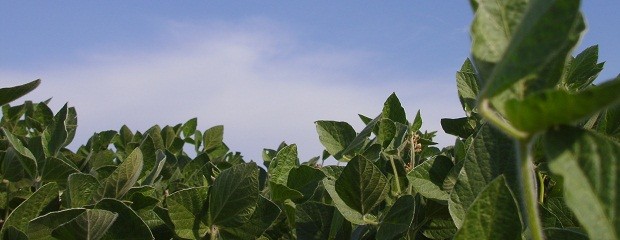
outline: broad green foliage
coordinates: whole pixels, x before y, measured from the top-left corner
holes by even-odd
[[[57,239],[83,239],[94,240],[103,238],[106,233],[118,217],[118,214],[110,211],[95,209],[88,209],[81,214],[67,222],[57,227],[51,232],[51,236]]]
[[[200,187],[198,188],[191,188],[182,190],[174,193],[169,196],[166,201],[168,209],[168,214],[174,226],[174,230],[179,237],[187,239],[199,238],[205,235],[208,229],[206,202],[208,187]]]
[[[37,87],[38,87],[41,81],[40,80],[36,80],[29,83],[17,86],[6,88],[0,88],[0,106],[2,106],[15,100],[25,95],[33,90]]]
[[[505,183],[504,178],[501,176],[490,182],[471,205],[468,210],[465,216],[462,228],[456,234],[454,239],[458,240],[465,239],[521,239],[521,223],[518,209],[511,192]]]
[[[256,207],[258,199],[258,169],[254,163],[242,164],[235,166],[223,171],[216,179],[211,189],[209,200],[209,223],[213,225],[225,227],[236,227],[241,225],[250,218]]]
[[[363,215],[368,213],[385,198],[387,190],[387,179],[374,164],[363,157],[359,156],[349,162],[341,174],[335,182],[335,189],[339,197],[349,206]]]
[[[34,218],[38,216],[45,206],[58,197],[58,188],[57,184],[53,183],[48,183],[35,192],[23,202],[19,206],[13,210],[4,223],[2,228],[0,231],[0,236],[4,236],[5,230],[13,226],[17,231],[26,232],[28,225],[29,221]]]
[[[424,130],[421,111],[409,116],[395,93],[391,94],[373,115],[358,115],[365,126],[360,131],[347,122],[327,120],[315,121],[318,141],[326,148],[307,161],[300,161],[297,145],[283,142],[276,148],[262,150],[262,164],[247,160],[238,152],[232,152],[224,142],[224,126],[218,125],[201,131],[196,117],[178,125],[151,127],[143,131],[135,131],[126,126],[96,133],[85,143],[71,151],[78,122],[76,109],[66,104],[56,112],[48,107],[49,101],[9,105],[12,101],[37,88],[39,80],[19,86],[0,89],[0,179],[0,239],[364,239],[620,239],[620,175],[620,79],[594,84],[604,64],[598,60],[598,46],[592,46],[573,57],[572,52],[586,26],[577,0],[471,0],[475,15],[471,26],[472,54],[456,73],[456,89],[465,116],[441,121],[442,130],[456,137],[453,146],[438,148],[433,140],[437,132]],[[339,165],[322,166],[330,157],[339,161]]]
[[[501,175],[505,176],[508,183],[514,191],[518,191],[516,172],[516,157],[513,142],[500,132],[485,124],[480,130],[473,139],[472,143],[469,147],[461,169],[448,201],[450,212],[456,225],[460,226],[467,210],[482,190],[494,179]]]
[[[618,200],[620,193],[620,144],[604,137],[581,129],[566,127],[553,131],[549,131],[545,136],[545,147],[546,153],[550,160],[549,169],[564,178],[564,192],[567,204],[573,211],[579,222],[583,225],[589,236],[595,239],[620,239],[620,218],[618,214],[620,210],[620,204]]]

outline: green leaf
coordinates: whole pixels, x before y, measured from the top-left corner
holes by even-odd
[[[18,153],[13,147],[9,147],[4,153],[3,160],[1,163],[2,169],[2,177],[12,182],[16,182],[21,181],[24,177],[25,172],[23,167],[19,159]]]
[[[291,169],[287,182],[287,186],[293,189],[298,191],[303,194],[303,198],[300,202],[306,201],[312,197],[320,182],[324,177],[325,179],[325,174],[321,170],[307,166],[302,165],[298,167]]]
[[[72,220],[60,226],[52,231],[51,236],[58,239],[77,240],[97,240],[103,238],[113,224],[116,220],[119,214],[105,210],[95,209],[89,209],[84,212]]]
[[[556,240],[586,240],[591,239],[588,236],[581,232],[572,229],[550,228],[546,228],[545,230],[544,228],[544,233],[547,239]]]
[[[546,198],[544,204],[541,206],[552,215],[554,219],[558,221],[561,227],[565,228],[570,227],[579,227],[578,222],[574,215],[566,204],[563,198],[554,197],[552,198]]]
[[[408,124],[405,111],[395,93],[392,93],[385,102],[383,107],[382,114],[381,114],[383,119],[389,119],[395,122],[403,124],[408,125]]]
[[[528,96],[523,100],[515,99],[508,100],[505,106],[507,119],[518,129],[532,133],[546,129],[550,127],[565,124],[569,124],[593,114],[598,111],[610,105],[620,101],[620,78],[615,79],[604,83],[598,86],[589,88],[576,93],[571,93],[565,90],[550,90],[538,93]]]
[[[33,90],[37,87],[38,87],[40,83],[40,79],[38,79],[31,82],[22,85],[6,88],[0,88],[0,106],[2,106],[15,100],[25,95]]]
[[[332,179],[325,178],[322,182],[325,189],[328,193],[332,199],[334,205],[342,215],[345,219],[354,224],[358,225],[362,225],[366,224],[364,217],[360,212],[348,206],[340,197],[336,191],[335,187],[335,183]]]
[[[26,232],[29,222],[33,219],[38,216],[45,206],[58,197],[58,185],[52,182],[44,185],[40,188],[23,202],[16,208],[12,211],[4,223],[2,228],[0,231],[0,236],[4,236],[4,232],[5,232],[7,228],[12,227],[22,232]]]
[[[41,173],[41,177],[42,181],[47,182],[53,181],[63,183],[67,181],[67,177],[72,174],[80,171],[69,161],[54,157],[46,158],[45,164],[43,168]]]
[[[21,163],[26,174],[33,180],[38,176],[38,169],[37,162],[34,156],[30,150],[24,146],[24,145],[18,138],[5,128],[2,129],[7,139],[10,144],[18,154],[18,159],[20,163]]]
[[[206,130],[203,135],[203,139],[204,151],[206,152],[210,152],[217,149],[219,147],[223,144],[223,142],[224,126],[220,125],[217,125]]]
[[[96,195],[98,199],[105,198],[115,198],[119,199],[123,197],[126,192],[136,183],[142,171],[143,167],[142,153],[139,148],[135,148],[132,152],[114,171],[110,176],[105,179],[98,190]]]
[[[144,221],[130,208],[119,200],[111,199],[104,199],[95,204],[95,209],[100,209],[118,213],[118,218],[114,222],[107,232],[105,236],[110,239],[154,239],[154,238],[150,230]]]
[[[601,113],[600,119],[597,123],[596,130],[619,141],[620,141],[620,104],[615,106],[607,109]]]
[[[63,147],[68,135],[65,123],[68,113],[68,107],[66,103],[53,118],[53,123],[46,128],[43,133],[42,136],[43,147],[45,152],[46,157],[56,156],[59,151]]]
[[[392,120],[388,119],[382,119],[379,124],[379,132],[377,136],[377,140],[380,145],[384,148],[385,148],[390,145],[396,134],[396,126],[394,122]]]
[[[423,122],[421,116],[420,110],[418,110],[415,117],[413,122],[412,123],[410,127],[410,132],[412,132],[414,133],[420,130],[422,126]]]
[[[303,198],[304,196],[302,193],[285,185],[270,182],[270,188],[269,188],[271,195],[271,200],[278,202],[282,202],[288,199],[295,200]]]
[[[508,0],[502,1],[476,0],[475,14],[471,27],[472,48],[471,46],[473,60],[483,81],[490,77],[492,71],[496,64],[500,62],[510,43],[522,19],[527,7],[527,0]]]
[[[479,52],[486,52],[485,48],[496,49],[492,59],[483,62],[498,62],[489,75],[482,74],[486,84],[481,94],[485,98],[491,98],[500,94],[513,86],[516,82],[534,80],[545,75],[550,68],[554,68],[557,63],[563,64],[568,52],[576,42],[579,36],[575,36],[575,27],[581,20],[579,9],[579,1],[569,0],[543,0],[539,1],[531,1],[526,7],[522,1],[510,1],[511,5],[499,8],[493,13],[494,19],[509,28],[501,27],[489,34],[483,30],[488,29],[498,23],[486,20],[486,16],[477,13],[472,28],[472,46],[474,58],[478,67],[478,59],[485,59],[486,55]],[[510,41],[507,47],[503,47],[505,52],[491,46],[500,43],[506,44],[506,40],[496,41],[488,37],[504,35],[507,29],[511,29],[512,35],[507,37]],[[480,39],[489,39],[486,44],[476,44]],[[559,79],[543,79],[548,82],[559,81]],[[489,0],[489,7],[498,2]],[[481,3],[477,11],[485,9]],[[484,29],[479,32],[475,29]],[[504,16],[507,12],[510,16]],[[527,10],[522,13],[523,9]]]
[[[191,137],[193,136],[196,130],[197,126],[197,118],[193,118],[189,120],[182,126],[182,128],[183,136],[186,138]]]
[[[2,239],[19,240],[29,240],[29,239],[25,233],[12,226],[10,227],[8,227],[5,231],[3,236],[2,234]]]
[[[69,145],[73,140],[75,136],[77,128],[78,121],[77,118],[77,113],[75,108],[71,106],[68,110],[66,118],[64,124],[67,132],[67,136],[64,143],[63,142],[62,147],[65,147]]]
[[[156,153],[156,160],[155,164],[149,174],[145,177],[143,182],[142,183],[142,184],[149,185],[153,184],[155,180],[159,177],[162,170],[166,162],[166,157],[165,153],[161,150],[157,150]]]
[[[444,181],[447,176],[454,165],[450,158],[440,155],[424,162],[416,167],[412,171],[407,174],[410,184],[418,193],[427,198],[439,200],[449,200],[449,192],[443,189]]]
[[[239,227],[231,228],[224,228],[220,229],[220,236],[224,239],[256,239],[268,229],[280,215],[281,211],[278,206],[269,200],[261,196],[260,195],[256,209],[252,215],[249,220]]]
[[[52,231],[61,225],[66,223],[74,219],[87,210],[83,208],[71,208],[69,209],[52,212],[46,214],[38,217],[30,221],[28,228],[26,232],[29,239],[33,240],[42,239],[51,239]]]
[[[598,44],[593,46],[589,47],[575,57],[570,59],[566,65],[564,74],[562,79],[562,83],[567,89],[575,91],[581,90],[591,85],[603,68],[604,63],[598,63]]]
[[[389,186],[386,178],[378,167],[368,160],[360,156],[356,156],[351,160],[343,170],[343,172],[335,182],[335,189],[338,195],[348,206],[362,214],[370,213],[373,208],[385,199],[389,190]]]
[[[565,201],[588,234],[593,239],[620,239],[620,218],[618,214],[620,210],[620,202],[618,198],[620,194],[620,144],[602,136],[587,131],[572,127],[562,127],[549,131],[544,136],[544,149],[549,161],[549,167],[552,172],[563,177],[563,186]]]
[[[97,194],[97,190],[100,186],[96,178],[91,175],[87,174],[79,173],[75,173],[68,176],[67,185],[67,190],[65,191],[66,197],[64,198],[70,207],[81,207],[89,204],[91,199]]]
[[[344,150],[343,149],[341,155],[351,155],[351,153],[357,150],[364,145],[375,128],[377,124],[381,119],[381,114],[374,119],[367,123],[366,127],[356,136]]]
[[[424,226],[422,234],[426,237],[432,239],[449,239],[453,237],[457,231],[457,229],[452,220],[449,216],[446,218],[431,218],[425,226]]]
[[[381,222],[378,229],[376,239],[381,240],[390,240],[395,238],[402,234],[408,230],[413,220],[414,216],[415,198],[411,195],[404,195],[397,199],[396,201],[389,210]]]
[[[211,188],[211,192],[209,196],[209,224],[221,227],[235,227],[240,226],[250,218],[256,207],[258,199],[258,178],[259,170],[255,163],[248,163],[234,166],[221,172]]]
[[[149,135],[150,136],[146,136],[142,142],[139,147],[142,154],[143,155],[142,160],[143,158],[143,167],[145,171],[142,172],[140,178],[144,178],[147,173],[147,171],[152,169],[156,167],[157,157],[157,151],[162,151],[163,154],[163,149],[157,149],[154,144],[153,138]],[[128,149],[125,151],[131,151],[134,149]]]
[[[276,157],[272,160],[268,169],[269,177],[270,181],[279,184],[287,186],[287,181],[289,177],[289,172],[295,167],[299,166],[299,162],[297,148],[298,147],[294,144],[287,146],[283,148],[277,153]]]
[[[494,179],[501,175],[505,175],[508,184],[514,192],[519,191],[519,186],[516,170],[517,162],[514,141],[489,125],[484,125],[477,134],[467,152],[466,158],[464,162],[456,183],[450,195],[448,202],[450,213],[457,227],[461,226],[466,211],[476,198],[481,191]]]
[[[207,193],[208,187],[198,187],[196,188],[191,188],[178,191],[170,195],[166,200],[170,219],[174,225],[174,231],[178,237],[186,239],[198,239],[204,237],[210,227],[207,224]]]
[[[521,222],[517,205],[511,191],[506,185],[504,177],[500,176],[489,184],[480,194],[468,209],[464,219],[463,225],[456,234],[454,240],[469,239],[487,239],[491,240],[498,239],[521,239]]]
[[[335,208],[332,206],[317,202],[310,201],[296,206],[296,219],[295,219],[297,238],[300,239],[328,239],[331,228],[332,220]]]
[[[348,161],[348,159],[343,159],[341,154],[352,142],[356,138],[356,133],[354,129],[346,122],[327,121],[316,121],[315,123],[320,142],[331,155],[335,158],[340,161]]]
[[[476,132],[473,125],[472,127],[472,122],[469,118],[466,117],[462,118],[453,119],[445,118],[441,118],[441,124],[442,128],[446,133],[462,138],[467,138]]]
[[[463,64],[460,70],[456,75],[458,95],[463,109],[468,117],[472,117],[477,105],[477,99],[480,89],[479,85],[479,81],[477,78],[476,73],[471,61],[468,58]],[[485,7],[488,5],[484,5]]]

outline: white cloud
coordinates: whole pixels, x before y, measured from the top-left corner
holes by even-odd
[[[200,130],[218,124],[225,124],[225,141],[234,151],[241,151],[246,158],[260,161],[261,148],[275,148],[282,141],[298,144],[302,161],[320,153],[322,148],[315,131],[313,122],[322,119],[340,120],[352,123],[359,132],[362,127],[356,113],[372,115],[380,112],[383,102],[391,92],[396,92],[412,120],[417,109],[421,109],[425,124],[424,129],[440,131],[439,142],[444,145],[451,144],[453,138],[442,133],[438,120],[442,117],[458,117],[462,115],[453,82],[453,71],[440,76],[430,77],[416,73],[394,76],[385,70],[371,64],[372,53],[356,51],[308,48],[294,38],[293,32],[263,19],[239,24],[212,23],[206,27],[172,22],[163,36],[163,47],[146,51],[94,51],[72,65],[55,66],[51,63],[47,70],[33,73],[15,72],[0,69],[0,77],[4,85],[13,85],[39,77],[43,79],[42,86],[26,98],[36,100],[43,100],[53,95],[54,111],[66,102],[77,108],[79,121],[77,142],[83,143],[93,132],[117,128],[126,123],[131,129],[144,131],[153,124],[163,125],[181,123],[193,117],[198,117]]]

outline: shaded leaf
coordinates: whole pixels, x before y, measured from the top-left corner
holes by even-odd
[[[221,172],[213,184],[209,197],[209,224],[224,227],[236,227],[241,225],[250,218],[256,207],[258,199],[258,178],[259,170],[255,163],[248,163],[234,166]]]
[[[390,240],[395,238],[402,234],[409,229],[414,217],[414,213],[415,201],[414,197],[410,195],[405,195],[398,198],[384,217],[379,226],[377,233],[376,239],[380,240],[384,239],[386,240]]]
[[[120,199],[137,181],[142,171],[143,167],[142,153],[139,148],[135,148],[132,152],[116,169],[112,174],[103,181],[96,194],[97,198],[116,198]]]
[[[174,224],[174,231],[178,237],[186,239],[198,239],[204,236],[207,232],[209,228],[207,224],[207,193],[208,187],[198,187],[196,188],[191,188],[178,191],[170,195],[166,200],[168,208],[168,214],[172,223]]]
[[[325,189],[330,196],[332,200],[334,205],[342,215],[345,219],[354,224],[358,225],[362,225],[366,224],[364,217],[360,212],[350,207],[341,199],[336,191],[335,187],[335,183],[332,179],[325,178],[322,182]]]
[[[335,210],[333,206],[327,205],[317,202],[310,201],[296,206],[296,217],[295,221],[296,225],[296,231],[298,239],[328,239],[329,237],[333,215]]]
[[[456,234],[454,240],[467,239],[487,239],[491,240],[498,239],[521,239],[521,222],[517,205],[511,191],[506,185],[503,175],[494,180],[481,192],[479,196],[471,205],[467,211],[462,226]]]
[[[4,105],[13,101],[25,95],[33,90],[40,85],[40,79],[38,79],[31,82],[25,84],[12,87],[4,88],[0,88],[0,106]]]
[[[471,122],[469,118],[466,117],[462,118],[453,119],[445,118],[441,118],[441,126],[445,133],[453,135],[462,138],[467,138],[475,133],[474,127]]]
[[[89,240],[95,240],[103,238],[109,229],[116,220],[119,214],[104,210],[96,209],[88,209],[77,217],[53,230],[51,236],[59,239],[76,240],[80,240],[84,239]]]
[[[474,201],[478,195],[492,180],[501,175],[505,176],[506,180],[513,191],[518,191],[518,183],[516,169],[516,157],[514,141],[489,125],[483,125],[473,140],[472,144],[469,148],[462,168],[448,200],[448,204],[451,215],[457,227],[461,226],[463,217],[465,217],[465,212]]]
[[[112,239],[154,239],[154,238],[150,230],[144,221],[130,208],[119,200],[113,199],[104,199],[95,204],[95,209],[100,209],[110,211],[118,214],[118,218],[114,222],[107,232],[105,236]]]
[[[45,206],[58,197],[58,185],[53,182],[44,185],[35,192],[10,213],[10,214],[6,219],[0,231],[0,236],[4,236],[4,233],[8,228],[13,227],[22,232],[26,232],[30,220],[31,220],[38,216]]]
[[[37,162],[34,156],[30,150],[24,146],[24,144],[19,140],[17,136],[13,135],[11,132],[4,128],[2,129],[8,141],[15,151],[18,153],[17,158],[23,167],[26,174],[33,180],[38,176],[38,169]]]
[[[99,183],[96,178],[89,174],[77,173],[73,174],[69,175],[67,182],[67,189],[65,192],[66,196],[65,200],[68,202],[68,206],[73,207],[81,207],[89,204],[93,196],[96,195],[96,192],[99,187]]]
[[[33,240],[40,239],[51,239],[52,231],[57,228],[61,225],[66,223],[74,219],[88,210],[82,208],[72,208],[63,210],[52,212],[46,214],[38,217],[30,221],[28,228],[26,232],[29,239]]]
[[[281,211],[278,206],[269,200],[261,196],[260,195],[256,209],[252,215],[249,220],[242,225],[238,227],[232,228],[224,228],[220,229],[220,236],[224,239],[255,239],[265,232],[273,223],[277,218],[280,215]]]

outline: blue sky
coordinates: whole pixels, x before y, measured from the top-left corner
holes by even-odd
[[[176,124],[198,116],[201,130],[217,124],[225,124],[225,141],[233,150],[240,151],[246,158],[260,161],[261,148],[274,148],[282,141],[298,144],[302,161],[318,154],[322,150],[312,122],[322,119],[348,121],[359,131],[362,127],[356,114],[374,115],[380,112],[383,102],[392,91],[397,93],[411,119],[419,108],[425,121],[424,129],[440,131],[437,141],[444,145],[452,144],[453,138],[442,133],[439,118],[463,116],[456,94],[454,74],[469,53],[468,29],[473,16],[467,1],[270,1],[166,1],[0,1],[0,81],[2,86],[13,85],[39,78],[44,79],[41,87],[25,98],[38,101],[53,97],[52,106],[55,111],[66,102],[77,108],[79,120],[77,142],[83,143],[93,132],[119,128],[123,124],[141,132],[153,124]],[[589,28],[577,51],[599,43],[601,61],[606,61],[605,70],[598,79],[608,79],[620,73],[620,34],[618,30],[620,1],[584,1],[583,8]]]

